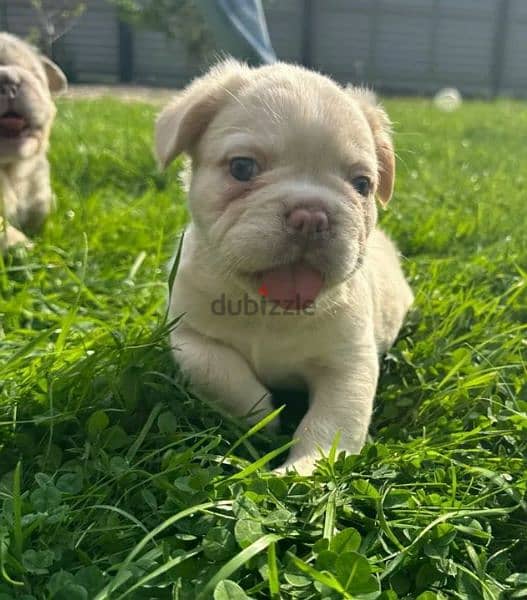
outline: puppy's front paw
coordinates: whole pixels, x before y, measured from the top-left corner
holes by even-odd
[[[8,225],[5,231],[0,231],[0,248],[3,253],[8,249],[18,245],[23,246],[29,249],[33,247],[32,243],[23,233],[12,226]]]
[[[312,474],[316,466],[316,463],[320,456],[304,456],[299,458],[286,461],[283,465],[273,470],[274,474],[281,476],[285,475],[289,472],[295,472],[300,475],[304,476],[308,476]]]

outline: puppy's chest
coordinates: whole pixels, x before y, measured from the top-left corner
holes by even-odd
[[[283,315],[274,320],[269,318],[241,317],[235,322],[228,318],[215,324],[214,336],[238,351],[246,359],[257,376],[265,385],[290,386],[295,387],[305,381],[309,365],[324,357],[325,353],[330,351],[328,341],[331,336],[324,326],[312,324],[305,319],[302,321],[296,317]]]
[[[255,372],[262,381],[269,385],[295,385],[298,380],[304,379],[309,361],[314,359],[320,351],[311,335],[306,331],[291,331],[286,328],[281,331],[271,331],[264,328],[254,333],[247,349],[247,356]]]

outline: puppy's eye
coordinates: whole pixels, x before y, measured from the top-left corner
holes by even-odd
[[[235,157],[230,162],[230,174],[237,180],[245,182],[250,180],[257,175],[259,170],[256,162],[254,159],[246,157]]]
[[[365,176],[358,176],[351,180],[352,185],[357,192],[362,196],[367,197],[371,190],[371,182],[369,178]]]

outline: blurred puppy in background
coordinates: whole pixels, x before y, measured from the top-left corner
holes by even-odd
[[[358,454],[366,439],[379,372],[379,355],[392,345],[414,297],[403,275],[395,246],[377,227],[376,197],[386,206],[393,192],[395,161],[388,117],[368,90],[341,87],[329,78],[297,66],[282,64],[253,68],[228,59],[194,82],[162,112],[157,122],[156,151],[162,167],[185,151],[193,161],[188,201],[192,222],[185,234],[180,263],[171,294],[171,315],[185,315],[171,335],[175,356],[198,392],[222,403],[231,414],[259,418],[272,410],[271,388],[307,388],[310,405],[296,433],[297,442],[281,471],[291,467],[303,474],[311,473],[321,451],[327,453],[339,433],[339,449]]]
[[[26,234],[32,234],[40,229],[52,207],[52,194],[50,184],[49,164],[46,156],[51,128],[56,111],[50,92],[63,92],[67,86],[66,78],[58,66],[42,55],[35,49],[15,36],[0,32],[0,246],[2,250],[19,243],[28,244]]]

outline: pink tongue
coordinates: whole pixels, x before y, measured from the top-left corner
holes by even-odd
[[[21,132],[24,128],[26,124],[25,120],[20,117],[0,117],[0,126],[5,132],[10,134],[15,135]]]
[[[263,272],[263,279],[260,293],[268,299],[281,305],[287,308],[303,308],[312,304],[320,293],[324,283],[322,275],[314,269],[305,265],[290,265]]]

